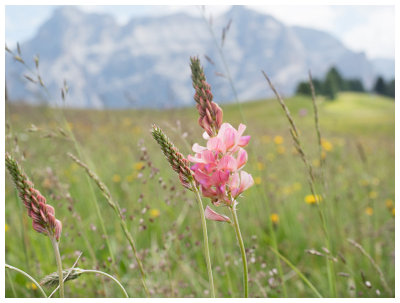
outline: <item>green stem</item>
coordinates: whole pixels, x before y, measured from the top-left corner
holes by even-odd
[[[206,222],[203,205],[199,190],[198,188],[192,180],[191,185],[192,188],[195,193],[199,208],[200,213],[204,240],[204,249],[206,261],[209,280],[209,284],[211,296],[215,299],[215,293],[213,277],[211,264],[209,248],[208,241],[207,229]]]
[[[58,243],[55,237],[50,236],[51,242],[53,247],[54,253],[56,260],[58,272],[59,280],[60,292],[59,290],[60,296],[60,298],[64,298],[64,284],[63,279],[62,266],[61,257],[60,255]]]
[[[95,273],[103,275],[111,279],[120,287],[124,294],[126,298],[130,298],[129,297],[125,289],[119,281],[111,275],[107,273],[101,271],[95,270],[88,270],[84,269],[83,272],[84,273]]]
[[[319,298],[323,298],[322,296],[311,282],[301,273],[299,269],[295,266],[286,258],[282,255],[276,250],[272,248],[269,248],[280,258],[290,267],[296,272],[299,276],[312,290]]]
[[[236,202],[235,200],[230,208],[232,215],[236,234],[239,246],[241,251],[243,266],[243,278],[244,288],[245,298],[248,298],[248,272],[246,254],[244,245],[240,230],[239,224],[236,212]]]
[[[16,271],[22,274],[32,281],[37,287],[41,292],[46,299],[48,297],[38,282],[32,277],[27,273],[22,270],[12,266],[8,264],[5,264],[5,267],[12,270]]]

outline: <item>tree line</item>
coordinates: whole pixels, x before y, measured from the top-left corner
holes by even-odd
[[[344,91],[367,92],[363,85],[360,79],[347,79],[343,78],[339,72],[335,67],[331,67],[328,71],[323,79],[313,79],[313,85],[315,89],[316,94],[324,96],[329,100],[333,100],[338,92]],[[372,90],[376,94],[388,96],[394,98],[395,96],[395,79],[386,81],[380,75],[376,80]],[[298,83],[296,90],[296,94],[311,95],[311,89],[308,81]]]

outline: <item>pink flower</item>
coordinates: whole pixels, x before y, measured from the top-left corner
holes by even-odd
[[[244,148],[250,140],[250,136],[242,136],[246,128],[244,124],[240,124],[238,130],[228,123],[223,123],[218,133],[215,137],[208,137],[207,147],[203,147],[196,143],[194,144],[192,149],[197,154],[188,156],[188,160],[194,163],[191,168],[194,173],[194,177],[201,187],[203,196],[211,198],[213,203],[217,205],[223,203],[230,206],[242,192],[253,185],[254,181],[250,174],[239,170],[246,164],[248,157],[247,153]]]

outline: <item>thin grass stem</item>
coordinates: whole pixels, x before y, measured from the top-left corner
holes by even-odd
[[[347,239],[348,242],[360,250],[363,255],[367,257],[370,262],[378,273],[383,286],[388,293],[392,296],[392,291],[388,285],[384,276],[383,272],[374,260],[365,250],[360,244],[351,239]]]
[[[227,79],[228,79],[229,83],[234,94],[235,99],[241,116],[242,121],[247,124],[247,122],[245,118],[243,113],[241,104],[239,100],[238,96],[230,71],[229,66],[226,61],[226,59],[221,46],[218,42],[215,34],[210,23],[207,20],[203,10],[201,10],[202,16],[207,26],[216,46],[219,53],[225,69]]]
[[[317,203],[316,203],[322,227],[325,237],[325,244],[330,252],[332,247],[326,221],[325,215],[319,203],[315,188],[315,180],[313,171],[312,167],[308,161],[301,143],[298,130],[288,108],[280,95],[265,72],[262,71],[263,74],[269,85],[269,86],[274,93],[282,108],[289,122],[290,126],[290,133],[292,137],[295,147],[301,158],[304,164],[307,171],[308,182],[312,195],[317,199]],[[327,259],[327,268],[330,291],[332,297],[337,297],[336,281],[335,277],[333,260]]]
[[[295,271],[298,275],[310,288],[316,295],[317,297],[322,298],[324,298],[323,297],[316,288],[301,272],[298,268],[294,265],[286,258],[273,248],[270,248],[274,253],[275,254],[280,258],[290,267]]]
[[[8,264],[5,264],[5,267],[12,270],[16,271],[22,274],[33,282],[36,286],[41,292],[44,297],[47,298],[47,296],[43,289],[37,281],[27,273],[24,271],[20,269],[15,267]]]
[[[102,275],[107,277],[113,280],[120,288],[123,292],[126,298],[129,298],[128,294],[124,287],[122,285],[116,278],[109,274],[101,271],[95,270],[89,270],[83,269],[83,272],[81,273],[93,273]]]

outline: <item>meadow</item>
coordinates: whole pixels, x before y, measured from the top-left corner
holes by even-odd
[[[285,100],[297,125],[305,153],[316,174],[317,192],[324,197],[319,204],[325,215],[332,249],[326,247],[317,205],[311,199],[306,170],[292,142],[286,118],[276,99],[261,100],[240,104],[222,105],[225,120],[236,127],[241,123],[247,124],[246,134],[252,136],[247,149],[249,157],[245,169],[253,176],[255,183],[239,200],[238,214],[248,260],[250,297],[315,297],[316,293],[299,274],[303,275],[323,297],[331,297],[326,261],[332,260],[336,285],[335,295],[339,297],[393,297],[395,280],[394,259],[395,144],[394,139],[395,126],[394,103],[392,99],[373,95],[347,92],[339,94],[333,102],[317,97],[322,138],[322,157],[319,153],[311,97],[295,96]],[[164,110],[90,110],[64,109],[6,103],[6,150],[16,158],[39,190],[55,208],[57,218],[63,222],[60,249],[64,268],[71,267],[82,251],[77,267],[102,270],[116,277],[126,289],[130,297],[144,297],[138,266],[117,217],[94,182],[66,153],[72,153],[88,165],[108,187],[113,198],[118,201],[135,242],[147,276],[147,283],[151,297],[209,297],[207,274],[202,247],[202,233],[199,214],[194,195],[182,187],[150,133],[152,123],[157,123],[186,156],[194,142],[204,145],[195,107]],[[5,262],[23,270],[38,280],[57,270],[49,240],[31,228],[31,221],[16,193],[10,175],[6,172],[5,201]],[[221,222],[207,221],[211,256],[217,297],[239,297],[243,295],[241,256],[232,227]],[[123,297],[122,290],[107,277],[92,275],[83,275],[64,284],[66,297]],[[21,274],[6,270],[6,297],[42,297],[37,287]],[[216,211],[224,214],[224,207],[214,207]],[[204,198],[205,205],[210,205],[209,200]]]

